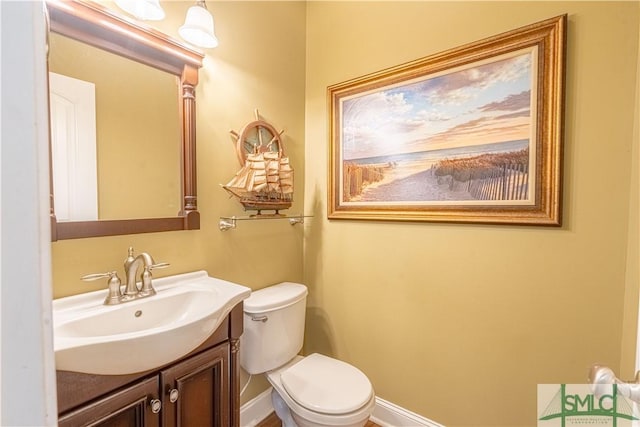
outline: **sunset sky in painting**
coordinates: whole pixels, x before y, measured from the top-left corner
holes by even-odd
[[[530,138],[531,127],[532,51],[521,52],[510,57],[496,59],[484,64],[474,64],[470,67],[407,82],[401,85],[345,99],[342,104],[343,131],[342,136],[343,156],[345,160],[508,141]]]

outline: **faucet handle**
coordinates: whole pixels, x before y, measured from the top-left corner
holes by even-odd
[[[81,277],[81,280],[86,281],[93,281],[104,278],[109,278],[114,274],[118,275],[116,274],[118,273],[114,271],[112,272],[99,273],[89,274]]]
[[[90,274],[82,277],[81,276],[81,280],[86,281],[92,281],[97,280],[103,278],[109,278],[108,283],[108,294],[104,302],[105,305],[110,305],[119,304],[121,297],[121,281],[118,276],[116,271],[110,271],[112,272]]]
[[[139,294],[142,296],[146,296],[155,295],[156,292],[152,285],[152,277],[151,270],[154,269],[166,268],[171,264],[164,262],[160,263],[156,263],[145,266],[142,275],[142,285]]]
[[[166,262],[162,262],[158,263],[152,264],[146,267],[150,270],[166,268],[170,266],[170,263]]]

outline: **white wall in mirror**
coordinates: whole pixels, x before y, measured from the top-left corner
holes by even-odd
[[[58,221],[82,221],[98,219],[96,140],[95,84],[78,79],[51,72],[49,76],[50,94],[50,108],[53,178],[56,217]]]

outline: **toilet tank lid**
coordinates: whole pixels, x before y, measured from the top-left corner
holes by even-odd
[[[248,313],[261,313],[278,309],[294,304],[304,298],[308,293],[305,285],[289,282],[284,282],[252,292],[250,296],[244,300],[244,311]]]

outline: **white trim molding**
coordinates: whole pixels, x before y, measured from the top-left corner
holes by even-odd
[[[443,425],[417,414],[409,411],[399,406],[378,397],[376,397],[376,404],[370,420],[383,427],[420,427],[424,426],[431,427],[445,427]]]
[[[240,413],[240,427],[255,427],[260,422],[269,416],[274,410],[271,399],[271,386],[269,388],[241,406]]]
[[[370,420],[383,427],[445,427],[443,425],[419,415],[409,411],[383,399],[376,397],[376,404]],[[271,414],[274,410],[271,401],[271,393],[272,387],[259,394],[259,395],[242,405],[240,412],[240,427],[254,427]]]

